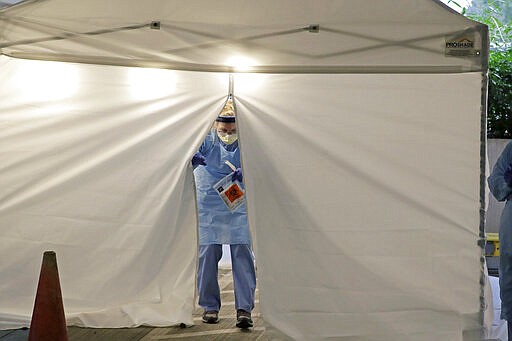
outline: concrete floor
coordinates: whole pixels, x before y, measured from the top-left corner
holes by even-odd
[[[195,325],[183,328],[178,326],[170,327],[160,327],[156,328],[150,327],[127,328],[113,329],[98,329],[75,327],[72,326],[68,327],[68,335],[69,341],[132,341],[183,340],[253,340],[264,341],[269,340],[265,332],[265,327],[259,313],[259,294],[257,289],[256,294],[255,308],[252,313],[252,317],[254,322],[254,327],[248,330],[242,330],[235,327],[236,319],[236,314],[234,306],[234,297],[232,277],[230,269],[219,269],[219,283],[221,290],[222,307],[219,313],[220,320],[218,324],[206,324],[201,322],[202,309],[198,306],[194,312],[194,321]],[[0,331],[0,341],[26,341],[29,333],[28,329],[22,330],[16,330]]]

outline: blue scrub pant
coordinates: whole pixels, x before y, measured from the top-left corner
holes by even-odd
[[[501,302],[501,319],[506,320],[512,322],[512,253],[504,248],[506,247],[502,245],[500,252],[499,275],[500,294]]]
[[[235,298],[235,310],[241,309],[250,312],[254,309],[254,296],[256,285],[256,279],[253,255],[250,246],[246,244],[234,244],[230,246]],[[222,244],[213,244],[209,245],[199,245],[199,258],[197,282],[198,286],[199,301],[199,305],[207,311],[219,311],[221,306],[220,293],[220,289],[218,283],[218,263],[222,256]]]

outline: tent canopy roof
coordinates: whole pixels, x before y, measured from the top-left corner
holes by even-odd
[[[486,26],[469,20],[435,0],[380,0],[369,3],[356,0],[284,0],[274,1],[224,0],[217,1],[203,0],[155,0],[148,3],[135,0],[89,1],[61,0],[30,1],[0,12],[0,48],[3,54],[15,57],[92,63],[209,71],[241,71],[231,67],[230,59],[234,56],[244,56],[250,59],[251,72],[331,73],[339,72],[461,72],[481,70],[486,60]],[[472,47],[458,50],[454,53],[445,46],[447,42],[471,41]]]

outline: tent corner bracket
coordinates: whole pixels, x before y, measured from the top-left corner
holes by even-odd
[[[318,24],[310,24],[309,26],[305,27],[304,26],[304,30],[306,30],[311,33],[319,33],[320,29],[320,25]]]

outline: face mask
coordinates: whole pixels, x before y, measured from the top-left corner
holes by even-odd
[[[236,133],[232,134],[223,134],[217,133],[217,134],[221,141],[227,145],[229,145],[237,141],[238,137]]]

